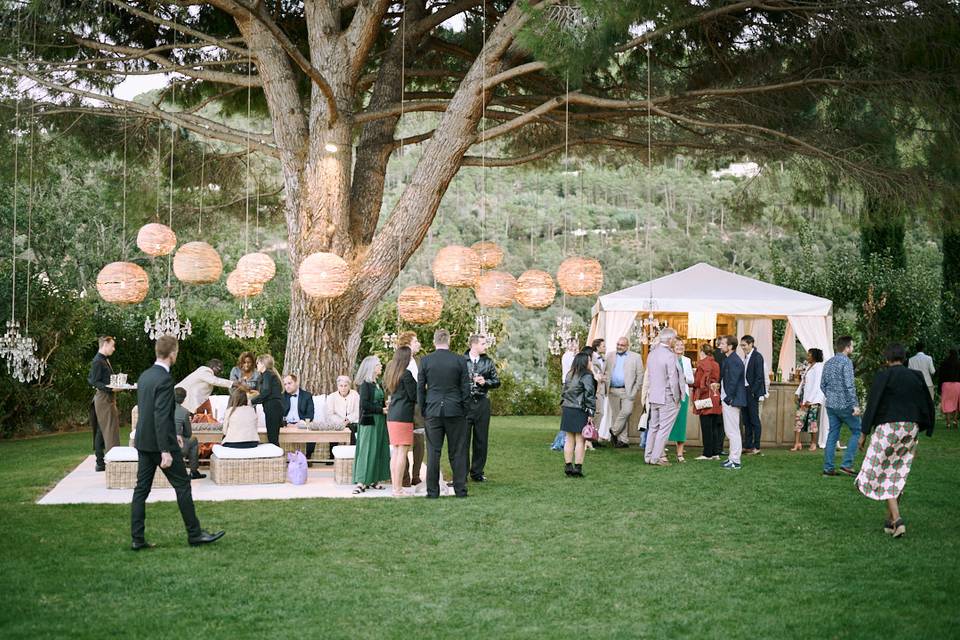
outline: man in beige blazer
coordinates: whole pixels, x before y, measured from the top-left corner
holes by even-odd
[[[608,353],[606,357],[604,378],[607,385],[607,398],[610,415],[611,439],[615,447],[622,448],[628,446],[628,431],[627,426],[633,410],[635,397],[640,390],[643,378],[643,366],[641,356],[629,350],[631,341],[625,336],[618,339],[615,351]]]

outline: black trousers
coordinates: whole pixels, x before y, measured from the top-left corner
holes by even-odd
[[[144,542],[145,522],[145,504],[153,483],[155,473],[161,462],[161,453],[138,451],[138,463],[137,482],[131,505],[131,534],[133,542]],[[188,539],[201,535],[201,527],[195,512],[190,481],[183,460],[182,451],[171,451],[173,461],[170,467],[162,470],[167,479],[176,492],[178,506],[188,534]]]
[[[487,460],[491,408],[489,397],[485,396],[473,396],[468,403],[467,426],[470,434],[471,446],[468,459],[470,477],[474,479],[483,477],[485,465]]]
[[[279,446],[279,435],[283,420],[283,408],[280,400],[263,402],[263,406],[268,442],[273,444]]]
[[[448,456],[452,469],[455,494],[459,496],[467,496],[468,438],[466,420],[464,416],[454,417],[425,417],[425,430],[428,457],[426,487],[428,497],[439,497],[440,458],[445,436],[447,440]]]
[[[743,449],[759,449],[761,436],[760,407],[759,400],[748,393],[748,403],[746,408],[741,412],[744,429],[744,434]]]
[[[105,452],[105,441],[102,433],[100,429],[96,414],[95,406],[92,401],[89,406],[90,414],[90,423],[92,427],[93,445],[97,467],[102,467],[106,464],[104,458]]]
[[[722,419],[722,415],[713,415],[705,414],[699,416],[703,446],[703,455],[708,457],[719,456],[722,449],[722,445],[724,437]]]

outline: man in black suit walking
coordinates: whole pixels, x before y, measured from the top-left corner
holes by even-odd
[[[761,423],[760,416],[760,401],[766,398],[767,392],[767,378],[762,354],[755,347],[755,339],[749,335],[745,335],[741,338],[740,345],[741,349],[744,353],[745,375],[745,383],[747,394],[747,405],[743,413],[744,431],[744,452],[753,455],[760,454]]]
[[[169,370],[177,360],[178,346],[176,338],[162,335],[155,344],[156,362],[138,378],[138,419],[136,427],[135,447],[138,451],[138,463],[137,482],[131,506],[132,550],[141,550],[156,546],[145,541],[145,503],[151,489],[156,470],[159,466],[176,492],[178,506],[187,529],[189,545],[198,545],[214,542],[224,535],[224,530],[211,534],[202,530],[196,515],[191,490],[191,484],[184,465],[182,452],[176,438],[174,383]]]
[[[421,359],[418,381],[418,401],[424,416],[428,455],[426,487],[428,498],[439,498],[440,457],[445,436],[448,442],[448,454],[453,473],[453,483],[456,496],[465,498],[467,494],[468,440],[465,414],[470,394],[470,383],[465,359],[449,350],[450,336],[446,329],[438,329],[434,335],[435,352]]]

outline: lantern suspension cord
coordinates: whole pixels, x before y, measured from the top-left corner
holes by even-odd
[[[250,133],[251,95],[251,87],[249,82],[252,78],[251,72],[252,64],[252,55],[248,52],[247,70],[248,74],[248,85],[246,111],[247,122],[246,143],[245,170],[245,253],[249,253],[249,229],[250,207],[250,166],[251,150]]]
[[[568,219],[569,213],[567,204],[568,190],[569,143],[569,69],[566,73],[565,87],[566,91],[564,129],[564,152],[563,169],[562,173],[563,177],[563,252],[565,258],[568,254]]]
[[[486,79],[486,2],[482,2],[482,8],[481,27],[482,37],[481,60],[481,94],[480,127],[482,143],[481,150],[481,208],[480,212],[481,220],[481,242],[485,241],[486,209],[486,200],[487,196],[486,191],[486,162],[487,142],[484,138],[485,131]]]
[[[21,90],[16,92],[15,111],[14,142],[14,172],[13,205],[13,222],[11,246],[12,280],[11,307],[11,323],[15,321],[16,303],[16,246],[18,211],[19,178],[20,116]],[[17,20],[15,40],[16,54],[19,63],[20,51],[20,26],[21,8],[18,3],[17,12]]]
[[[29,174],[27,247],[26,294],[24,335],[29,334],[30,310],[31,276],[33,259],[32,250],[32,221],[35,191],[34,170],[36,128],[35,117],[35,101],[31,101],[30,110],[30,137]],[[36,14],[34,14],[32,22],[32,57],[36,59],[37,40],[36,36],[37,24]]]
[[[156,186],[156,201],[155,220],[159,222],[161,194],[161,178],[162,154],[161,150],[162,142],[162,121],[158,119],[157,151]]]
[[[126,262],[127,254],[126,229],[127,197],[128,163],[128,121],[125,117],[123,120],[123,160],[122,183],[122,232],[121,236],[122,248],[122,259]],[[123,111],[126,113],[126,106]]]
[[[174,183],[174,158],[176,131],[176,125],[171,124],[169,171],[168,200],[168,227],[172,228],[173,199]],[[167,288],[168,294],[172,285],[172,261],[173,251],[167,255],[168,261]],[[177,22],[178,14],[175,13],[173,17],[174,26],[173,31],[173,48],[170,52],[173,57],[177,43]],[[176,79],[172,77],[171,88],[171,106],[175,108]]]
[[[206,144],[201,141],[201,157],[200,180],[199,200],[198,219],[198,235],[202,235],[202,220],[204,199],[205,183],[205,156]]]
[[[400,112],[397,123],[397,127],[400,131],[399,148],[398,152],[401,162],[401,170],[404,184],[406,184],[406,168],[403,159],[405,154],[402,121],[404,115],[405,99],[405,61],[406,39],[405,35],[406,13],[406,0],[402,4],[402,12],[400,24],[401,54],[400,87]],[[397,276],[396,280],[398,295],[401,291],[402,255],[402,233],[397,233]],[[397,308],[397,328],[401,326],[402,319],[398,303]]]
[[[647,254],[648,268],[648,280],[650,284],[650,307],[648,311],[652,314],[654,301],[653,290],[652,254],[649,249],[650,210],[652,206],[652,123],[651,119],[652,103],[652,92],[651,43],[645,45],[647,64],[647,147],[648,177],[647,194],[648,198],[645,225],[645,250]]]

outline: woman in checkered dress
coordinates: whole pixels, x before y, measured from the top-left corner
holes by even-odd
[[[860,492],[868,498],[886,502],[888,516],[884,523],[884,531],[894,537],[901,537],[906,531],[899,507],[899,499],[910,471],[919,432],[924,430],[928,436],[932,436],[935,414],[932,400],[924,380],[919,372],[904,367],[907,352],[901,344],[892,344],[884,351],[887,367],[876,374],[869,392],[866,412],[863,419],[863,433],[872,435],[868,449],[855,483]]]

